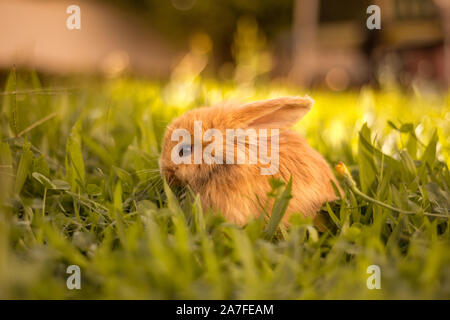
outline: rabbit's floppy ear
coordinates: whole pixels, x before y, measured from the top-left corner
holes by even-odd
[[[306,96],[302,98],[298,97],[283,97],[248,103],[237,109],[235,116],[237,120],[241,123],[243,127],[260,128],[285,128],[293,126],[296,123],[311,109],[314,102],[310,97]]]

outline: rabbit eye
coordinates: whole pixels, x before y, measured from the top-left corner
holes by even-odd
[[[192,145],[182,145],[180,148],[179,152],[179,156],[182,157],[188,156],[191,155],[192,151]]]

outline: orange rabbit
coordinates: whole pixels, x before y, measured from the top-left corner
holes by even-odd
[[[249,138],[233,147],[227,148],[234,139],[228,139],[224,142],[216,136],[205,139],[205,134],[212,128],[225,135],[229,129],[239,129],[257,132],[257,140],[271,139],[264,147],[278,154],[278,168],[271,175],[277,178],[281,177],[287,182],[292,175],[293,182],[292,189],[292,197],[283,220],[285,224],[290,214],[297,213],[314,217],[324,202],[335,200],[336,196],[331,181],[337,183],[327,162],[318,152],[311,148],[299,134],[289,128],[301,119],[312,107],[314,101],[308,97],[284,97],[238,105],[224,105],[194,109],[174,120],[168,127],[165,134],[160,161],[161,173],[171,185],[189,186],[195,193],[199,193],[204,208],[212,208],[222,213],[228,221],[243,225],[252,217],[256,217],[263,212],[261,205],[269,205],[267,194],[271,189],[268,179],[270,175],[260,173],[268,166],[267,162],[261,163],[223,163],[206,160],[200,163],[194,159],[197,144],[204,149],[209,143],[226,150],[214,149],[211,154],[217,160],[226,158],[231,153],[234,160],[234,153],[238,154],[238,149],[243,150],[246,157],[250,156],[254,142]],[[178,128],[188,133],[193,140],[190,144],[184,145],[174,138]],[[173,156],[180,156],[181,161],[188,160],[177,164]],[[201,123],[201,128],[196,128],[196,124]],[[197,134],[201,130],[200,140]],[[272,145],[278,147],[271,150]]]

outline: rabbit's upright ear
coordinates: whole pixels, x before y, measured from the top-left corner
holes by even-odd
[[[314,102],[310,97],[307,96],[302,98],[298,97],[284,97],[260,101],[248,103],[237,109],[235,116],[237,120],[241,123],[242,127],[257,128],[285,128],[293,126],[296,123],[311,109]]]

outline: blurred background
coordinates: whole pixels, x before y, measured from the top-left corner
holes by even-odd
[[[376,86],[394,82],[406,87],[414,86],[436,90],[448,88],[450,80],[450,0],[380,0],[376,1],[354,0],[278,0],[217,1],[207,0],[137,0],[133,1],[119,0],[76,1],[54,0],[0,0],[0,68],[4,76],[13,67],[37,70],[40,74],[57,75],[86,74],[107,77],[129,75],[154,79],[187,79],[197,76],[212,77],[245,85],[268,80],[308,87],[316,87],[339,91],[368,84]],[[67,7],[74,4],[81,8],[81,30],[66,29]],[[371,15],[365,12],[370,4],[378,4],[381,10],[381,30],[368,30],[366,20]]]

